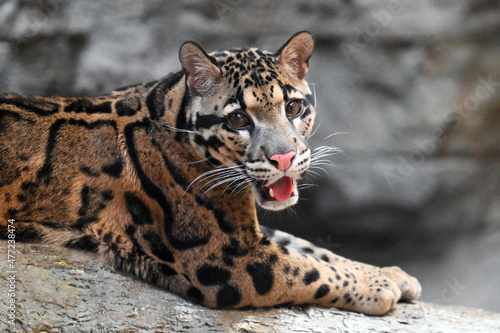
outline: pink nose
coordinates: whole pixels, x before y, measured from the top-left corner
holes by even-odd
[[[275,154],[270,157],[270,160],[276,161],[278,164],[278,169],[284,171],[285,171],[291,166],[291,162],[292,158],[296,155],[296,151],[290,151],[290,152],[283,154]]]

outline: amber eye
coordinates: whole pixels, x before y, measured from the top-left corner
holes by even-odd
[[[247,115],[242,112],[237,112],[230,114],[228,118],[230,126],[233,128],[238,130],[243,128],[249,125],[250,124],[250,120]]]
[[[288,101],[285,107],[286,115],[289,117],[294,117],[301,113],[303,107],[303,103],[301,100],[293,99],[289,101]]]

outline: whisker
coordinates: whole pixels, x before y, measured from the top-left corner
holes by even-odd
[[[191,162],[186,162],[185,164],[189,165],[194,164],[205,162],[210,160],[210,158],[208,157],[197,161]]]
[[[309,137],[310,138],[314,136],[319,129],[323,121],[323,119],[321,119],[315,129],[313,129],[313,131]]]
[[[232,181],[230,180],[241,176],[242,175],[236,172],[229,172],[226,174],[215,177],[209,181],[207,181],[201,186],[200,190],[202,190],[210,184],[212,183],[216,183],[224,181]],[[218,185],[216,186],[211,186],[209,190],[214,188],[215,187],[219,186]]]
[[[200,175],[193,180],[188,186],[182,196],[184,196],[189,190],[193,188],[198,184],[203,181],[212,182],[222,178],[231,174],[237,175],[236,174],[240,175],[239,170],[243,171],[244,166],[238,165],[234,165],[236,166],[218,168],[216,169],[210,170]],[[206,183],[203,187],[207,185]]]
[[[309,173],[307,174],[313,176],[317,177],[321,177],[320,174],[310,168],[309,168],[307,172]]]
[[[333,133],[325,137],[323,140],[326,140],[330,138],[339,134],[347,134],[347,135],[351,133],[347,132],[335,132],[337,133]]]
[[[329,176],[329,174],[324,168],[317,166],[312,166],[311,169],[316,169],[320,170],[324,172]],[[318,175],[319,177],[319,174]]]
[[[221,185],[229,182],[233,182],[237,180],[239,180],[246,177],[247,176],[241,175],[237,176],[229,177],[228,179],[222,180],[216,183],[206,190],[203,195],[204,195],[215,188]]]
[[[199,131],[184,129],[174,128],[176,127],[171,126],[160,121],[154,120],[153,121],[154,123],[158,125],[168,129],[172,131],[179,132],[189,133],[200,134],[200,132]]]
[[[249,178],[247,179],[236,186],[231,193],[231,195],[234,194],[239,194],[242,189],[239,189],[241,190],[235,193],[234,192],[243,185],[246,184],[250,183],[250,185],[253,180]],[[243,188],[244,190],[244,187]]]
[[[299,186],[298,184],[298,187],[300,190],[304,190],[312,187],[316,187],[320,185],[314,184],[300,184]]]

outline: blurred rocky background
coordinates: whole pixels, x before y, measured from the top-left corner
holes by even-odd
[[[102,94],[120,86],[157,79],[179,68],[178,47],[186,40],[196,41],[208,51],[235,46],[255,46],[274,51],[296,31],[309,30],[317,40],[308,76],[317,93],[318,129],[311,141],[311,147],[326,145],[340,147],[345,153],[332,158],[336,166],[317,171],[322,175],[310,180],[319,186],[301,192],[303,200],[291,211],[279,213],[260,212],[265,224],[299,235],[350,258],[380,265],[398,265],[419,278],[424,286],[422,300],[443,304],[467,305],[500,312],[499,282],[500,275],[500,173],[500,2],[493,0],[454,1],[450,0],[363,0],[283,1],[261,0],[166,1],[12,0],[2,0],[0,4],[0,93],[77,96]]]

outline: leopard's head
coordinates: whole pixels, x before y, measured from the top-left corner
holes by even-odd
[[[253,189],[258,205],[271,210],[281,210],[298,202],[297,181],[302,178],[310,165],[311,155],[307,140],[311,133],[315,114],[315,98],[304,78],[308,69],[308,61],[313,51],[314,41],[310,33],[301,31],[293,36],[275,53],[254,49],[237,49],[207,54],[197,43],[185,42],[180,49],[180,60],[184,70],[189,103],[185,109],[189,140],[217,168],[201,176],[196,181],[203,182],[205,191],[222,185],[228,193]]]

